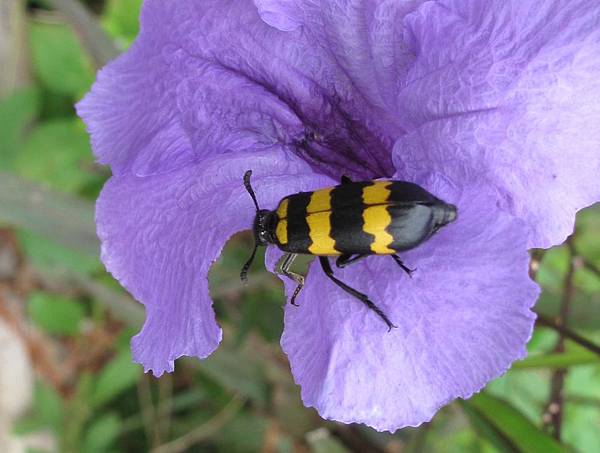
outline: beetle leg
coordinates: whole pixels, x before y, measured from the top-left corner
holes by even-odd
[[[297,286],[290,300],[290,303],[295,306],[299,306],[295,302],[296,298],[302,289],[304,285],[305,280],[304,276],[289,270],[289,269],[298,255],[294,253],[285,253],[276,268],[276,273],[287,277],[297,283]]]
[[[319,260],[326,276],[338,286],[351,295],[363,302],[366,306],[372,310],[385,322],[388,327],[388,331],[396,327],[376,304],[371,301],[366,295],[354,289],[341,281],[334,276],[333,271],[329,262],[328,258],[320,255]]]
[[[356,255],[348,254],[343,254],[336,259],[336,267],[341,268],[343,268],[367,256],[370,256],[367,254],[360,254]]]
[[[367,254],[357,254],[359,255],[344,254],[336,259],[336,266],[339,268],[343,268],[364,258],[371,255]],[[391,255],[395,261],[402,269],[405,272],[411,277],[413,272],[417,269],[411,269],[406,266],[397,255]]]
[[[402,270],[408,274],[408,276],[412,278],[412,273],[416,271],[416,267],[415,269],[411,269],[406,266],[398,256],[394,254],[395,255],[391,255],[394,260],[402,269]]]

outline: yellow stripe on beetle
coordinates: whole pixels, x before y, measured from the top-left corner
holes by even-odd
[[[284,198],[280,203],[276,211],[277,215],[279,219],[283,219],[287,218],[288,206],[289,201],[288,198]]]
[[[330,221],[331,212],[319,212],[307,216],[307,221],[310,231],[309,235],[312,242],[308,249],[311,254],[323,256],[324,255],[338,255],[341,253],[335,249],[335,240],[330,235],[331,224]]]
[[[333,187],[329,188],[323,189],[313,192],[311,195],[310,201],[306,209],[307,216],[309,214],[320,212],[331,211],[331,193],[334,188]]]
[[[331,192],[333,188],[329,188],[313,192],[310,202],[307,207],[307,215],[306,219],[309,227],[309,236],[312,242],[308,249],[309,252],[315,255],[338,255],[339,253],[335,248],[335,241],[331,236]]]
[[[276,225],[275,234],[277,239],[281,245],[286,245],[288,242],[288,234],[287,230],[288,226],[287,220],[289,199],[287,198],[282,199],[277,208],[276,213],[279,220]]]
[[[364,187],[362,195],[363,203],[368,206],[373,205],[382,204],[388,202],[391,193],[389,189],[391,182],[389,181],[376,181],[371,185]]]
[[[365,232],[373,235],[374,239],[370,247],[375,254],[394,254],[396,251],[388,247],[393,243],[393,237],[385,230],[390,224],[392,220],[386,205],[378,205],[365,208],[363,214],[364,225],[363,229]]]
[[[288,243],[288,236],[287,232],[288,224],[286,219],[281,219],[277,224],[275,232],[277,239],[281,245],[284,245]]]
[[[368,186],[363,189],[363,203],[366,205],[363,211],[363,220],[364,222],[363,231],[374,236],[374,240],[370,246],[371,250],[376,254],[394,254],[396,251],[389,247],[393,241],[393,237],[385,230],[392,222],[391,216],[387,209],[387,204],[381,204],[388,202],[391,193],[388,187],[392,184],[388,181],[376,182],[372,185]]]

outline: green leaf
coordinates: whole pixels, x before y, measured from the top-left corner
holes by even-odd
[[[82,254],[75,250],[69,249],[50,241],[35,234],[22,230],[18,230],[17,235],[21,246],[25,254],[32,263],[38,268],[54,270],[64,268],[82,274],[89,274],[101,270],[102,266],[99,260],[90,256]]]
[[[569,351],[562,353],[557,353],[541,355],[536,355],[530,356],[523,360],[513,364],[512,369],[518,369],[543,368],[565,368],[577,365],[596,364],[600,364],[600,357],[593,353],[583,349],[576,349],[578,350]]]
[[[555,247],[546,251],[540,264],[540,266],[536,280],[544,289],[548,289],[557,292],[561,292],[566,272],[568,268],[569,254],[567,248],[563,246],[564,247]]]
[[[546,353],[554,348],[558,339],[558,333],[553,330],[549,329],[542,329],[538,328],[533,331],[532,337],[527,345],[527,352],[529,356],[537,354],[542,354]]]
[[[42,382],[38,382],[35,387],[33,401],[31,407],[30,416],[19,421],[15,428],[16,434],[28,434],[43,429],[51,428],[57,434],[60,432],[63,421],[63,415],[64,411],[63,402],[59,394],[49,386]]]
[[[533,369],[528,372],[509,372],[489,383],[485,392],[506,401],[534,424],[538,421],[545,408],[551,390],[550,385],[550,378],[552,369]]]
[[[48,333],[62,335],[74,335],[78,333],[79,329],[79,325],[84,316],[84,308],[79,302],[65,297],[38,292],[31,295],[28,300],[28,313],[33,322]]]
[[[77,98],[90,88],[93,79],[93,72],[92,67],[73,31],[67,25],[50,23],[32,22],[30,26],[30,39],[34,71],[44,86],[56,93]]]
[[[102,371],[98,377],[90,402],[94,408],[98,408],[109,402],[129,388],[134,386],[140,377],[142,371],[140,366],[132,362],[131,356],[128,350],[124,350],[119,352],[108,364]]]
[[[95,382],[94,377],[90,372],[85,371],[78,375],[76,388],[73,396],[67,400],[66,412],[65,423],[61,438],[60,451],[71,452],[81,451],[81,446],[85,427],[90,419],[93,417],[94,413],[89,403],[92,390]]]
[[[467,404],[462,404],[462,407],[469,420],[473,429],[477,434],[478,436],[486,441],[494,447],[496,451],[503,452],[510,452],[515,450],[511,442],[495,429],[488,421],[481,417],[479,415],[476,410]]]
[[[598,241],[598,231],[600,231],[600,205],[595,205],[579,212],[577,216],[577,234],[575,238],[575,245],[578,252],[597,265],[600,265],[600,241]]]
[[[119,436],[121,431],[121,427],[122,421],[118,415],[114,413],[110,413],[101,416],[92,422],[86,432],[83,443],[83,453],[100,453],[108,450]]]
[[[93,177],[85,168],[91,166],[93,162],[88,136],[80,123],[70,119],[48,121],[41,124],[32,131],[15,161],[15,171],[20,175],[29,180],[43,182],[55,189],[67,192],[76,192],[86,185]]]
[[[277,440],[276,449],[277,453],[294,453],[295,449],[294,448],[294,443],[292,437],[284,434],[280,434]]]
[[[27,126],[33,121],[39,110],[39,93],[37,89],[31,88],[25,88],[17,91],[0,101],[0,151],[0,168],[11,169],[15,158],[19,153],[19,150],[21,146],[23,135]]]
[[[139,16],[142,0],[109,0],[105,8],[104,15],[102,19],[102,24],[105,30],[116,39],[122,49],[128,47],[137,35],[139,30]]]
[[[597,451],[600,444],[600,413],[598,409],[600,405],[600,366],[588,366],[570,369],[566,377],[564,391],[565,402],[562,429],[562,440],[576,446],[578,451],[583,452]]]
[[[0,171],[0,223],[6,223],[23,228],[51,241],[90,257],[97,260],[99,249],[99,244],[95,231],[93,203],[85,201],[77,197],[54,191],[26,181],[9,173]]]
[[[238,324],[238,331],[235,340],[235,345],[240,346],[248,335],[253,330],[258,330],[265,339],[270,342],[274,342],[281,336],[283,325],[283,313],[281,306],[283,295],[281,288],[277,287],[273,288],[266,287],[266,288],[246,294],[244,298],[244,303],[241,308],[241,318]]]
[[[200,408],[212,404],[214,396],[205,388],[198,386],[196,387],[190,387],[190,390],[183,390],[175,394],[170,401],[171,413],[173,416],[181,412],[192,413],[197,414]],[[133,415],[123,421],[121,425],[121,435],[143,428],[144,424],[144,417],[142,413],[138,411]],[[184,415],[181,419],[188,421],[189,419]]]
[[[578,269],[574,277],[576,287],[584,293],[587,293],[586,296],[590,296],[594,295],[597,297],[600,292],[600,280],[599,276],[594,273],[586,268],[581,268],[583,269]]]
[[[229,417],[236,415],[233,419],[221,427],[211,436],[215,438],[215,442],[220,447],[218,451],[243,453],[246,452],[251,453],[260,451],[264,446],[264,438],[268,422],[265,418],[255,414],[251,414],[237,411],[231,412]],[[207,423],[207,427],[211,425]],[[218,414],[215,418],[220,416]]]
[[[554,439],[542,431],[520,412],[507,402],[501,399],[490,395],[486,393],[481,393],[464,402],[464,404],[474,410],[477,415],[494,428],[497,433],[501,434],[502,438],[509,442],[515,450],[526,453],[558,453],[564,451],[564,448]]]
[[[345,453],[349,452],[342,443],[332,436],[326,428],[319,428],[320,429],[307,433],[306,438],[311,448],[311,451],[315,453]]]
[[[249,398],[256,404],[261,405],[265,405],[268,399],[269,393],[268,385],[264,371],[264,367],[255,360],[250,351],[233,350],[229,344],[225,343],[208,359],[200,363],[199,368],[222,386],[241,395]]]

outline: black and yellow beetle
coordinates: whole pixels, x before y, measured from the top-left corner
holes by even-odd
[[[390,255],[403,271],[410,275],[412,270],[405,266],[396,253],[414,248],[428,239],[442,227],[455,220],[457,215],[456,207],[437,198],[415,183],[395,180],[378,180],[355,182],[344,176],[340,185],[311,192],[301,192],[287,196],[281,200],[274,211],[260,209],[250,182],[251,169],[244,174],[244,184],[256,207],[256,215],[253,226],[255,246],[250,258],[241,271],[241,280],[246,281],[247,273],[258,247],[273,244],[286,253],[280,262],[277,272],[295,281],[298,285],[291,299],[293,305],[304,284],[304,277],[288,270],[298,254],[317,255],[327,277],[344,290],[368,306],[391,328],[395,327],[383,311],[364,294],[352,288],[334,276],[328,257],[337,255],[336,266],[341,268],[369,255]]]

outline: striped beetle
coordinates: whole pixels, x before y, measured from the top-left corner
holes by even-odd
[[[396,180],[377,180],[354,182],[344,175],[340,185],[309,192],[301,192],[284,197],[274,211],[260,209],[250,182],[252,171],[248,170],[244,176],[244,184],[256,207],[256,214],[253,226],[255,245],[251,256],[241,271],[241,281],[247,281],[247,273],[259,246],[275,245],[285,253],[275,272],[294,280],[297,285],[290,302],[296,306],[295,300],[304,285],[304,277],[289,270],[298,253],[318,256],[325,275],[335,284],[365,304],[385,322],[389,329],[395,326],[381,309],[364,294],[347,285],[334,276],[328,257],[337,255],[336,266],[342,268],[369,255],[390,255],[403,271],[409,275],[414,271],[407,267],[396,253],[414,248],[428,239],[442,227],[455,220],[457,215],[456,207],[435,197],[417,184]]]

